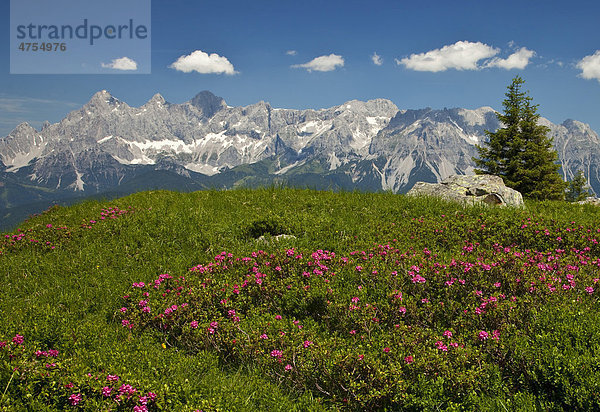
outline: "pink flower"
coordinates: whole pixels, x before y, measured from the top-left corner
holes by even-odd
[[[271,354],[272,357],[281,358],[283,354],[282,351],[278,350],[273,350],[272,349]]]
[[[407,364],[413,363],[414,361],[414,360],[413,356],[409,356],[411,355],[407,356],[404,359]]]
[[[82,399],[82,395],[79,393],[75,394],[71,394],[68,400],[71,405],[74,406],[78,405],[81,401]]]
[[[12,341],[14,344],[19,345],[23,344],[24,342],[24,337],[21,335],[17,334],[13,337]]]
[[[281,320],[282,318],[282,316],[280,315],[276,315],[275,318],[277,320]]]
[[[484,341],[488,339],[489,335],[486,331],[480,331],[478,335],[479,339],[482,341]]]
[[[412,282],[415,283],[425,283],[426,281],[426,279],[421,276],[422,275],[417,274],[412,278]]]
[[[358,301],[360,300],[359,297],[354,297],[350,300],[354,303],[360,302]]]
[[[112,388],[108,386],[104,386],[102,389],[102,395],[105,397],[110,397],[112,390]]]
[[[287,364],[284,369],[287,371],[291,371],[292,370],[292,366],[289,364]]]
[[[492,333],[492,339],[497,340],[495,341],[499,341],[500,336],[500,332],[498,330],[494,330]]]
[[[151,401],[155,401],[155,400],[157,396],[156,394],[152,392],[148,392],[147,397],[148,395],[148,397]]]
[[[451,331],[447,330],[445,332],[444,330],[443,336],[449,338],[451,338],[453,335]]]
[[[7,344],[7,342],[5,341],[0,341],[0,348],[4,348]]]
[[[405,314],[406,312],[406,308],[404,307],[400,307],[399,310],[400,313]]]
[[[594,288],[590,286],[590,287],[585,288],[586,292],[589,294],[593,294],[594,290]]]
[[[355,335],[356,334],[356,330],[352,330],[349,332],[351,335]]]
[[[136,412],[147,412],[148,410],[147,406],[143,404],[142,405],[138,405],[134,406],[133,411]]]
[[[310,347],[313,343],[312,341],[306,340],[305,340],[303,344],[303,347],[306,348]]]
[[[110,373],[107,377],[107,381],[111,382],[115,382],[119,381],[119,377],[116,375],[110,375]]]
[[[135,388],[128,384],[124,384],[119,388],[119,392],[122,396],[124,395],[128,397],[129,398],[137,391]]]
[[[122,307],[121,309],[120,307],[120,311],[121,313],[125,313],[127,312],[127,308],[126,307]]]
[[[267,335],[263,333],[263,334],[260,335],[260,339],[261,339],[265,340],[269,338],[268,337]]]
[[[191,322],[190,323],[190,327],[194,329],[198,328],[198,323],[197,321],[193,321]]]
[[[362,361],[364,359],[364,355],[360,354],[362,355],[358,355],[358,359]]]
[[[388,347],[384,347],[383,352],[388,353],[390,352],[390,348]]]
[[[500,282],[497,282],[493,284],[494,286],[494,287],[498,288],[502,285],[501,284]]]

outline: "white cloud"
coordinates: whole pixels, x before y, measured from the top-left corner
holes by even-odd
[[[305,68],[308,72],[315,71],[319,71],[326,72],[335,70],[338,66],[343,68],[344,64],[344,60],[342,56],[334,54],[327,55],[321,56],[315,58],[309,62],[303,64],[293,65],[290,67],[295,68]]]
[[[371,57],[372,60],[375,65],[381,66],[383,64],[383,60],[375,51],[374,53]]]
[[[592,55],[586,56],[577,63],[576,67],[582,70],[582,72],[579,76],[585,79],[597,79],[600,83],[600,50],[598,50]]]
[[[133,70],[137,70],[137,63],[133,60],[127,57],[120,58],[114,59],[108,64],[103,63],[100,65],[104,68],[109,68],[117,70],[127,70],[125,71]]]
[[[204,74],[208,74],[212,73],[233,75],[237,73],[234,69],[234,67],[226,57],[222,57],[215,53],[210,54],[210,55],[200,50],[197,50],[188,55],[182,55],[168,67],[187,73],[194,71]]]
[[[288,50],[287,52],[286,50],[286,55],[294,56],[297,55],[297,51],[295,50]]]
[[[498,58],[494,58],[487,63],[484,67],[495,67],[502,68],[507,70],[514,69],[523,69],[529,64],[529,60],[535,55],[535,52],[524,47],[523,47],[505,59]]]
[[[464,70],[479,70],[478,61],[492,57],[498,54],[499,50],[480,42],[459,41],[454,44],[445,46],[440,49],[431,50],[425,53],[413,54],[406,58],[399,60],[396,59],[396,63],[404,65],[406,68],[417,71],[425,71],[436,72],[445,71],[449,69]]]

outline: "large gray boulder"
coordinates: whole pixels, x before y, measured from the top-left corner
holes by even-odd
[[[600,198],[594,197],[589,197],[585,199],[577,202],[577,204],[583,205],[588,204],[595,206],[600,206]]]
[[[523,206],[523,201],[521,193],[513,189],[506,187],[501,177],[493,175],[452,175],[445,179],[440,183],[435,183],[417,182],[407,194],[412,196],[425,195],[434,196],[449,200],[457,201],[469,204],[482,204],[506,206]]]

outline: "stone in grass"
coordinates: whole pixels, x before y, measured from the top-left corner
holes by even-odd
[[[271,239],[273,241],[288,240],[292,240],[296,239],[296,237],[292,235],[284,234],[279,234],[281,235],[272,236]],[[268,242],[267,238],[263,235],[258,238],[257,237],[257,241],[262,242]]]
[[[521,193],[513,189],[506,187],[501,177],[493,175],[452,175],[445,179],[440,183],[435,183],[417,182],[407,194],[411,196],[426,195],[439,197],[443,199],[461,202],[467,204],[481,204],[522,207],[524,205]]]
[[[585,199],[577,202],[575,203],[582,205],[589,204],[595,206],[600,206],[600,198],[594,197],[589,197]]]

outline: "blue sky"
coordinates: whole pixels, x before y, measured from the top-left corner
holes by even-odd
[[[506,87],[515,75],[520,75],[543,116],[556,123],[572,118],[588,123],[600,133],[600,3],[596,1],[509,0],[503,1],[369,1],[288,1],[284,0],[226,1],[152,0],[151,19],[151,74],[136,74],[131,62],[123,59],[105,74],[10,75],[9,2],[5,0],[0,7],[0,19],[5,28],[0,50],[3,57],[0,69],[0,136],[6,135],[20,122],[27,121],[36,128],[45,120],[55,122],[82,105],[96,92],[103,89],[132,106],[141,106],[156,93],[161,93],[168,102],[182,103],[204,89],[223,97],[231,106],[248,105],[264,99],[275,107],[296,108],[316,108],[331,107],[352,99],[388,98],[401,109],[491,106],[500,111]]]

